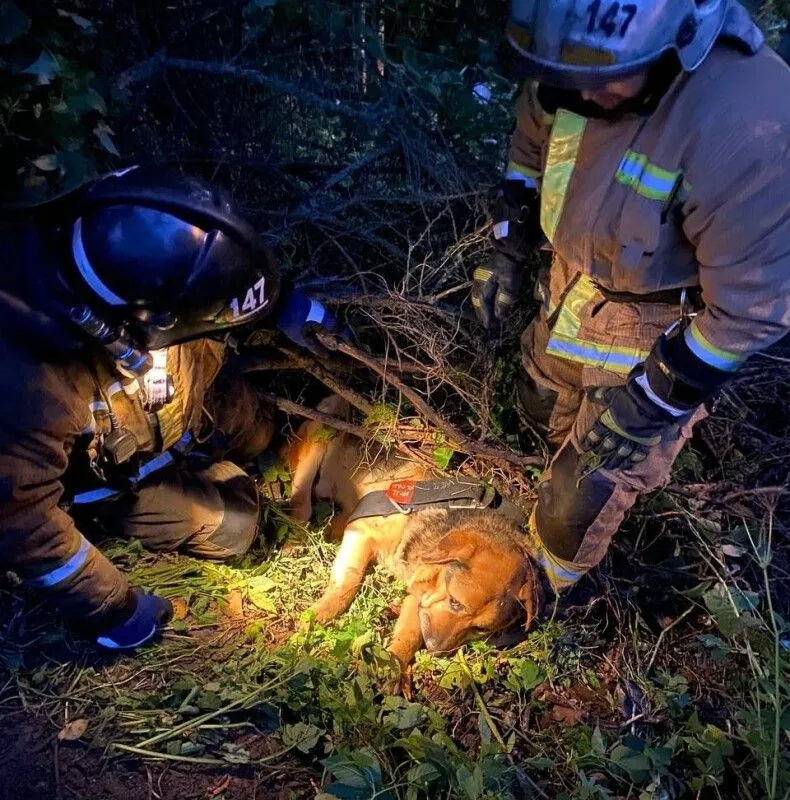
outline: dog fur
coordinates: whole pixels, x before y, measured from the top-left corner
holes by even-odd
[[[303,424],[284,450],[284,457],[292,473],[292,516],[305,523],[312,515],[313,498],[332,501],[340,508],[332,528],[336,535],[342,532],[342,541],[334,563],[330,585],[313,608],[318,621],[326,622],[345,612],[357,594],[369,566],[377,560],[405,582],[408,590],[388,648],[405,668],[422,646],[435,653],[450,653],[470,640],[487,637],[521,622],[528,628],[540,605],[541,591],[536,569],[522,545],[523,537],[517,526],[495,511],[431,509],[345,522],[361,498],[369,492],[385,489],[395,480],[422,480],[433,477],[425,466],[392,456],[365,463],[365,444],[343,432],[332,436],[322,424],[310,421]],[[348,405],[338,396],[330,396],[318,406],[319,411],[341,417],[347,415]]]

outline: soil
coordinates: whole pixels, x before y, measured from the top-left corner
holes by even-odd
[[[57,731],[47,718],[35,716],[19,707],[2,714],[4,734],[0,739],[0,800],[73,800],[264,800],[284,800],[313,797],[317,789],[306,770],[297,762],[285,762],[267,770],[240,768],[235,770],[213,769],[203,766],[197,769],[189,765],[144,764],[133,759],[120,758],[106,759],[102,750],[82,741],[58,742]]]

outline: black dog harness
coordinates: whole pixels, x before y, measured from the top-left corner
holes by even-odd
[[[385,490],[372,492],[364,496],[350,515],[349,522],[364,518],[405,514],[431,508],[454,510],[492,509],[498,512],[517,525],[522,526],[527,523],[527,518],[518,506],[502,497],[495,488],[480,482],[446,479],[415,481],[405,480],[394,482]]]

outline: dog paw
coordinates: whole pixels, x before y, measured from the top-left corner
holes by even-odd
[[[342,613],[342,609],[338,609],[335,603],[330,600],[322,599],[309,608],[316,621],[322,624],[330,621],[334,619]]]
[[[401,696],[411,703],[413,696],[413,680],[411,665],[402,670],[399,676],[387,679],[382,686],[382,693],[388,696]]]

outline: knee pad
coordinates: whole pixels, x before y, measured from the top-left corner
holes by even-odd
[[[207,539],[207,543],[228,551],[228,556],[245,554],[253,543],[257,534],[261,515],[260,499],[255,481],[237,466],[229,462],[219,462],[210,466],[205,473],[217,490],[222,503],[223,516],[219,524]]]
[[[573,562],[589,529],[613,494],[616,485],[598,471],[579,479],[576,474],[579,455],[573,445],[568,442],[557,455],[551,467],[551,477],[538,486],[538,498],[534,515],[536,529],[542,543],[552,555],[569,562]]]

